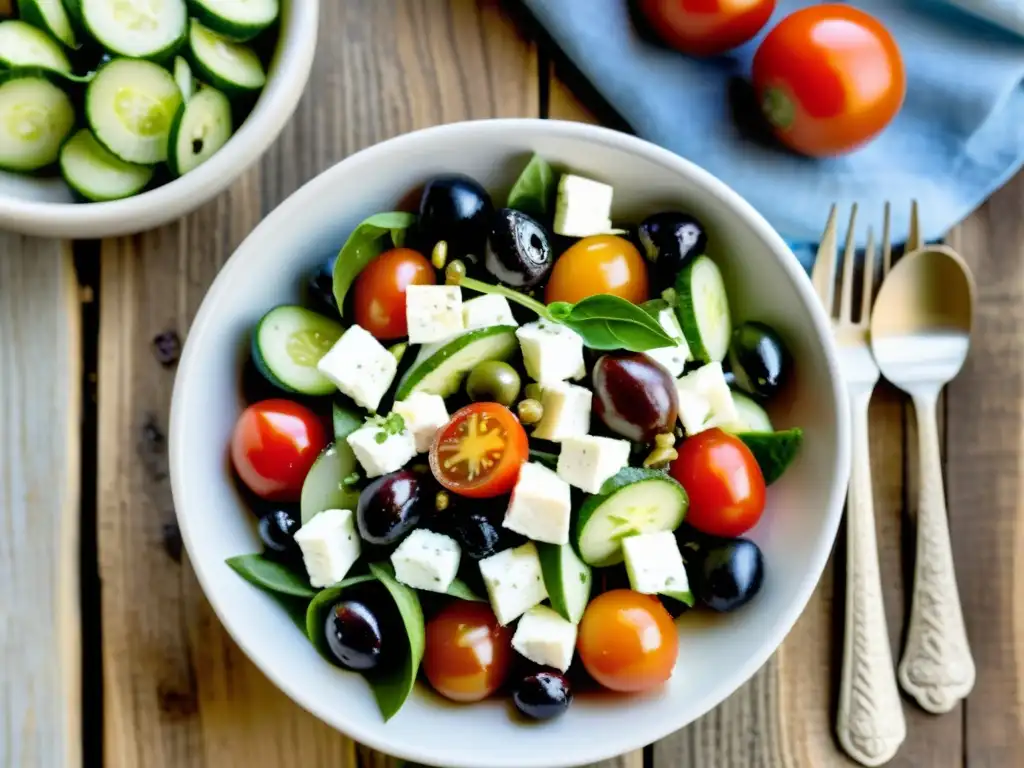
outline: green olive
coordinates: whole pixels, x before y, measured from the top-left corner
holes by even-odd
[[[486,361],[476,366],[470,373],[466,382],[466,390],[471,400],[476,402],[487,401],[509,406],[518,398],[521,387],[520,376],[512,366],[505,362],[499,361]]]

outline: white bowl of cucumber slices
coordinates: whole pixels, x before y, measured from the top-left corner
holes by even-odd
[[[100,238],[137,232],[172,221],[214,197],[257,160],[279,134],[296,107],[309,76],[317,39],[319,3],[300,0],[171,0],[129,4],[109,0],[18,0],[16,18],[0,19],[0,114],[17,116],[0,124],[0,228],[29,234],[73,238]]]
[[[300,705],[364,745],[417,763],[452,768],[552,768],[594,763],[651,743],[703,715],[748,679],[779,646],[807,603],[828,558],[842,511],[849,463],[848,419],[829,323],[802,268],[778,234],[738,195],[698,166],[640,139],[598,127],[549,120],[492,120],[429,128],[362,150],[308,183],[267,216],[224,266],[195,318],[179,365],[170,423],[170,472],[180,530],[202,587],[228,632],[267,676]]]

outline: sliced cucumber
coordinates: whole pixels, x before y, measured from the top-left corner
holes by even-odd
[[[85,109],[87,122],[97,140],[115,155],[126,161],[141,164],[155,164],[166,160],[171,126],[182,100],[181,93],[173,77],[166,69],[148,61],[118,58],[111,61],[102,67],[88,86],[85,99]]]
[[[107,51],[119,56],[159,60],[169,59],[182,45],[186,39],[188,17],[184,0],[147,0],[143,2],[127,2],[123,0],[81,0],[81,8],[84,25],[88,31]]]
[[[9,68],[37,66],[70,75],[72,67],[65,53],[52,37],[34,26],[19,20],[0,21],[0,67]]]
[[[733,390],[732,399],[739,416],[739,423],[736,429],[728,430],[735,432],[773,432],[774,428],[767,413],[763,407],[746,394]]]
[[[70,48],[77,48],[77,43],[71,21],[61,0],[18,0],[17,4],[20,18],[25,22],[47,32],[66,46]]]
[[[320,360],[340,338],[344,330],[340,323],[300,306],[282,305],[269,310],[258,323],[252,337],[252,358],[258,370],[274,385],[284,390],[309,395],[328,395],[336,390],[335,385],[316,369]]]
[[[204,86],[189,101],[182,103],[172,124],[169,136],[168,165],[173,175],[180,176],[191,171],[209,159],[227,143],[233,131],[230,101],[220,91]]]
[[[335,401],[332,405],[332,420],[334,435],[336,443],[343,443],[348,436],[365,424],[367,413],[353,404],[345,397],[343,402]]]
[[[543,578],[550,600],[552,608],[564,618],[574,624],[579,624],[589,600],[592,586],[592,573],[590,567],[583,562],[569,544],[559,545],[537,543],[537,547]]]
[[[594,567],[605,567],[623,562],[621,543],[623,538],[644,533],[675,530],[684,520],[688,506],[688,497],[682,486],[663,472],[636,468],[625,468],[605,483],[601,494],[589,497],[579,509],[576,528],[577,549],[583,561]]]
[[[803,433],[799,427],[782,431],[768,432],[741,432],[736,434],[752,452],[760,467],[766,484],[770,485],[782,476],[796,457],[802,445]]]
[[[0,169],[23,172],[37,170],[52,164],[58,159],[62,143],[71,131],[75,122],[74,107],[69,97],[40,70],[11,70],[0,72],[0,159]]]
[[[262,63],[254,51],[246,46],[232,42],[208,29],[193,18],[190,25],[189,42],[193,68],[200,80],[228,94],[239,94],[252,93],[262,88],[267,80]]]
[[[359,495],[358,489],[345,481],[357,470],[355,455],[346,442],[330,444],[318,457],[308,472],[302,486],[300,500],[300,521],[304,525],[317,514],[328,509],[346,509],[355,511]]]
[[[97,141],[88,129],[81,129],[61,147],[59,162],[62,174],[67,184],[84,198],[93,201],[104,201],[120,199],[134,195],[143,190],[153,177],[154,171],[152,167],[128,163],[113,155]]]
[[[400,383],[394,400],[403,400],[416,391],[448,397],[458,391],[466,374],[479,363],[495,360],[504,360],[511,356],[518,347],[514,326],[491,326],[466,333],[450,341],[422,347],[419,356]]]
[[[732,324],[727,294],[720,269],[708,256],[701,255],[684,268],[677,277],[676,285],[677,299],[677,315],[686,340],[694,357],[705,362],[723,361],[727,354],[732,331]]]
[[[230,40],[241,42],[248,41],[273,24],[280,15],[280,0],[247,0],[243,2],[236,0],[188,0],[189,8],[193,16],[201,21],[206,27]]]
[[[173,74],[176,83],[181,93],[183,102],[188,102],[191,98],[194,92],[194,80],[191,69],[186,59],[180,56],[176,56],[174,60]]]

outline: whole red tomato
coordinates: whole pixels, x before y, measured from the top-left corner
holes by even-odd
[[[435,271],[429,261],[417,251],[407,248],[394,248],[382,254],[367,265],[358,276],[354,285],[354,314],[356,323],[380,340],[391,340],[407,336],[406,303],[406,290],[409,285],[433,285],[436,281]]]
[[[895,41],[883,25],[869,14],[845,4],[822,4],[799,10],[783,19],[763,40],[753,58],[753,83],[762,108],[779,139],[795,151],[811,156],[827,156],[847,152],[863,144],[881,132],[897,114],[904,100],[906,86],[903,62]]]
[[[668,44],[680,51],[695,56],[710,56],[723,53],[746,42],[755,36],[767,23],[775,8],[776,0],[639,0],[639,6],[654,31]]]

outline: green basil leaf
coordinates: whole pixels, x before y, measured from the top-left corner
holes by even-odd
[[[403,623],[408,647],[401,664],[367,673],[366,677],[372,688],[382,715],[386,722],[399,711],[413,689],[425,648],[425,627],[423,613],[415,591],[397,581],[390,563],[370,563],[369,571],[387,589],[394,601]]]
[[[408,229],[416,220],[415,215],[404,212],[385,212],[373,215],[361,222],[354,230],[340,250],[333,272],[333,291],[340,313],[343,312],[344,302],[348,291],[357,276],[369,263],[386,249],[384,238],[387,234],[394,240],[396,232]]]
[[[284,565],[261,554],[249,554],[228,558],[225,563],[249,582],[271,593],[296,597],[313,597],[317,592],[309,583],[305,575],[297,573]]]
[[[304,624],[304,629],[309,639],[321,654],[330,661],[334,660],[326,641],[325,629],[328,613],[333,605],[339,600],[343,592],[353,586],[367,582],[374,581],[374,577],[369,575],[362,575],[348,578],[335,585],[326,588],[317,593],[306,608]]]
[[[456,578],[447,590],[447,595],[459,599],[472,602],[485,602],[485,600],[479,596],[464,582],[460,579]]]
[[[657,298],[646,301],[639,305],[643,310],[656,319],[663,310],[672,308],[669,302],[661,298]]]
[[[585,345],[594,350],[607,350],[622,349],[634,352],[642,352],[663,347],[672,346],[677,343],[645,309],[619,297],[607,294],[599,294],[582,300],[573,305],[558,301],[548,306],[548,312],[552,318],[577,332],[583,339]]]
[[[396,248],[400,248],[404,246],[407,228],[393,228],[390,233],[393,245]]]
[[[550,211],[556,188],[555,175],[550,165],[541,157],[535,153],[509,192],[507,207],[520,211],[536,218],[546,218]]]

